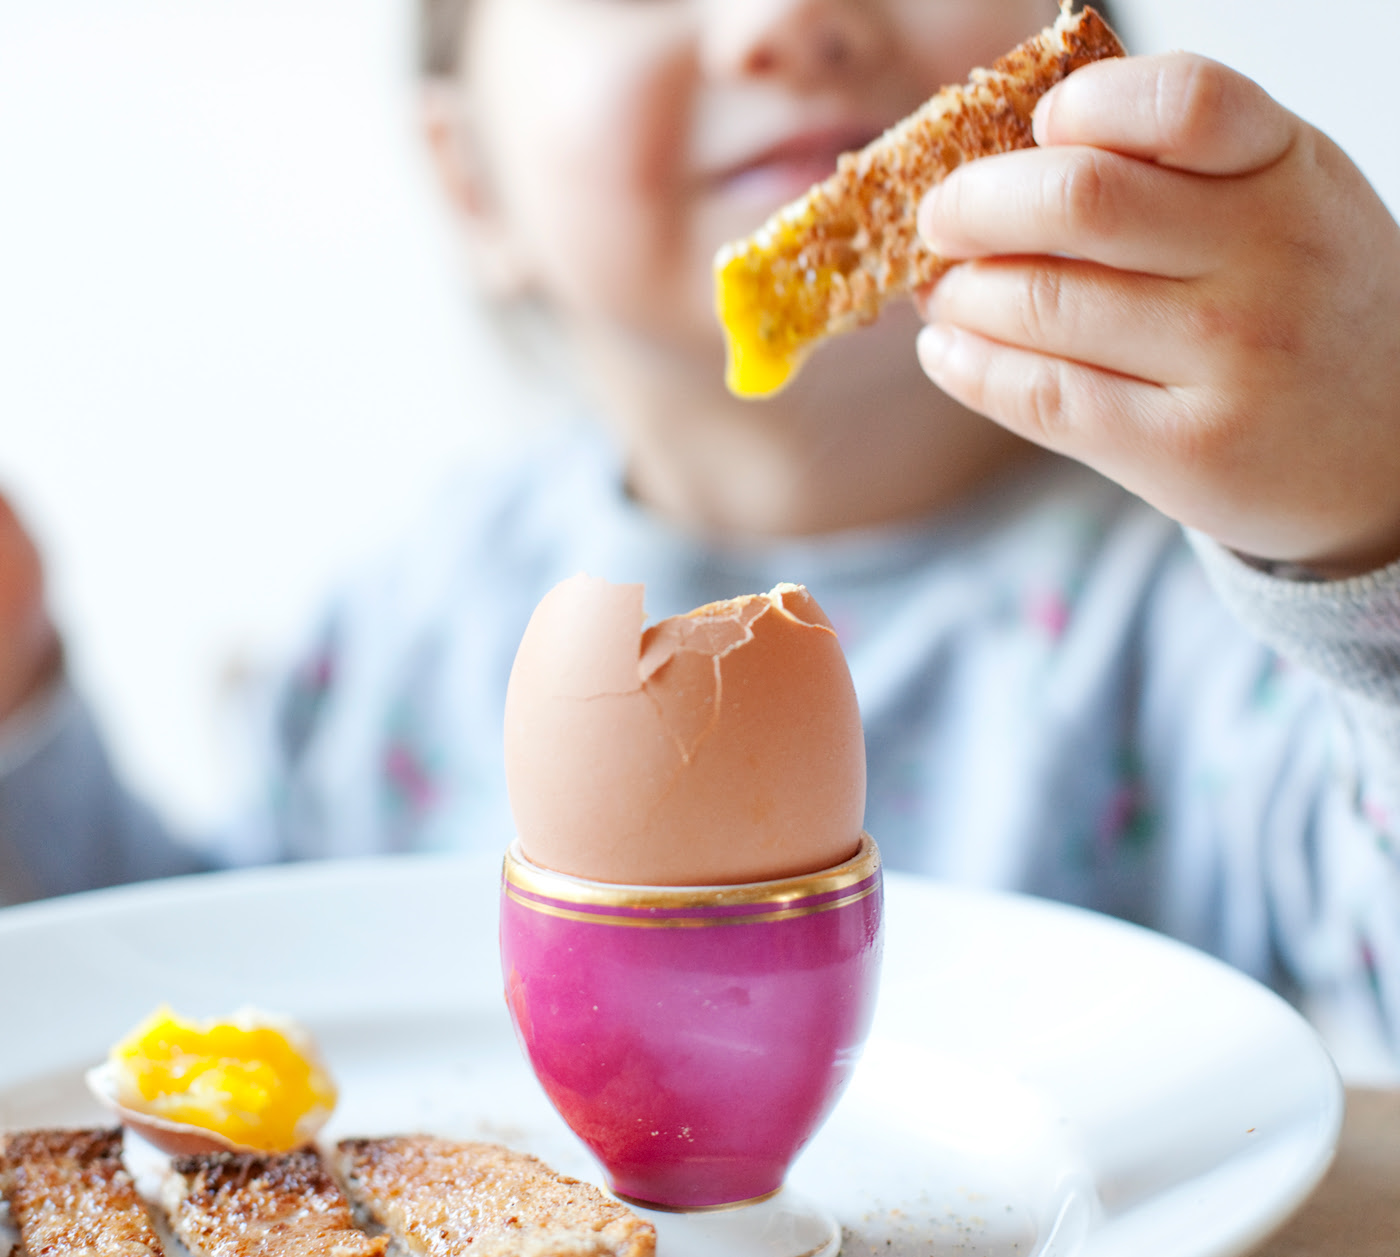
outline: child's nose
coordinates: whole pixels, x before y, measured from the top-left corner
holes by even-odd
[[[783,79],[802,86],[848,77],[879,57],[882,0],[709,0],[703,7],[706,13],[703,54],[707,69],[718,76]]]

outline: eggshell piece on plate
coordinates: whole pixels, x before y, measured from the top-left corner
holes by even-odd
[[[200,1155],[225,1151],[244,1153],[258,1153],[258,1148],[231,1140],[216,1132],[185,1123],[168,1121],[123,1105],[119,1099],[120,1089],[116,1070],[109,1061],[86,1071],[85,1080],[90,1091],[124,1126],[160,1151],[172,1156]]]
[[[112,1047],[107,1061],[86,1073],[91,1092],[135,1132],[160,1149],[174,1155],[222,1150],[280,1152],[302,1145],[314,1137],[336,1107],[336,1088],[310,1035],[292,1020],[248,1007],[225,1020],[186,1021],[164,1004]]]
[[[522,852],[539,865],[594,881],[655,885],[735,884],[814,872],[849,859],[859,844],[865,801],[864,746],[854,688],[834,630],[814,599],[802,586],[780,585],[770,592],[711,604],[644,629],[643,588],[579,575],[556,586],[538,605],[516,655],[504,718],[507,780]]]

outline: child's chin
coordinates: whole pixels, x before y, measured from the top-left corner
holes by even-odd
[[[919,367],[915,351],[915,337],[922,324],[910,301],[895,301],[885,308],[875,323],[831,338],[817,346],[790,387],[803,389],[819,397],[834,391],[839,394],[874,397],[929,382]]]

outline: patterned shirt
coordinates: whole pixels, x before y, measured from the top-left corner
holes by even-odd
[[[1352,582],[1311,582],[1258,569],[1177,525],[1079,465],[1049,460],[1007,478],[973,503],[916,524],[768,544],[724,545],[668,527],[626,497],[620,467],[595,437],[561,434],[464,473],[404,550],[339,597],[280,691],[266,736],[262,796],[199,858],[169,840],[155,818],[116,786],[80,703],[56,701],[45,734],[5,772],[0,748],[0,892],[18,898],[187,868],[197,859],[236,863],[415,850],[503,849],[513,833],[502,768],[501,714],[512,656],[535,603],[556,582],[578,572],[644,584],[652,619],[789,580],[807,585],[835,625],[851,666],[865,727],[870,782],[866,821],[889,866],[967,884],[1043,895],[1136,921],[1214,953],[1300,1002],[1354,1073],[1374,1076],[1400,1057],[1400,564]]]

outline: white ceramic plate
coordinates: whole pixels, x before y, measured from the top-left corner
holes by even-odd
[[[876,1027],[850,1091],[793,1171],[792,1185],[832,1208],[846,1229],[845,1257],[971,1257],[1219,1257],[1246,1252],[1299,1205],[1328,1165],[1341,1120],[1343,1095],[1334,1069],[1312,1030],[1281,1000],[1215,961],[1134,927],[1056,905],[889,876],[886,966]],[[598,1182],[596,1169],[544,1099],[515,1044],[501,998],[495,941],[498,862],[415,857],[236,873],[105,892],[0,912],[0,1129],[101,1120],[80,1079],[112,1041],[163,1000],[189,1015],[227,1014],[246,1002],[299,1017],[317,1034],[343,1091],[327,1137],[415,1130],[494,1139],[536,1152],[561,1169]]]

